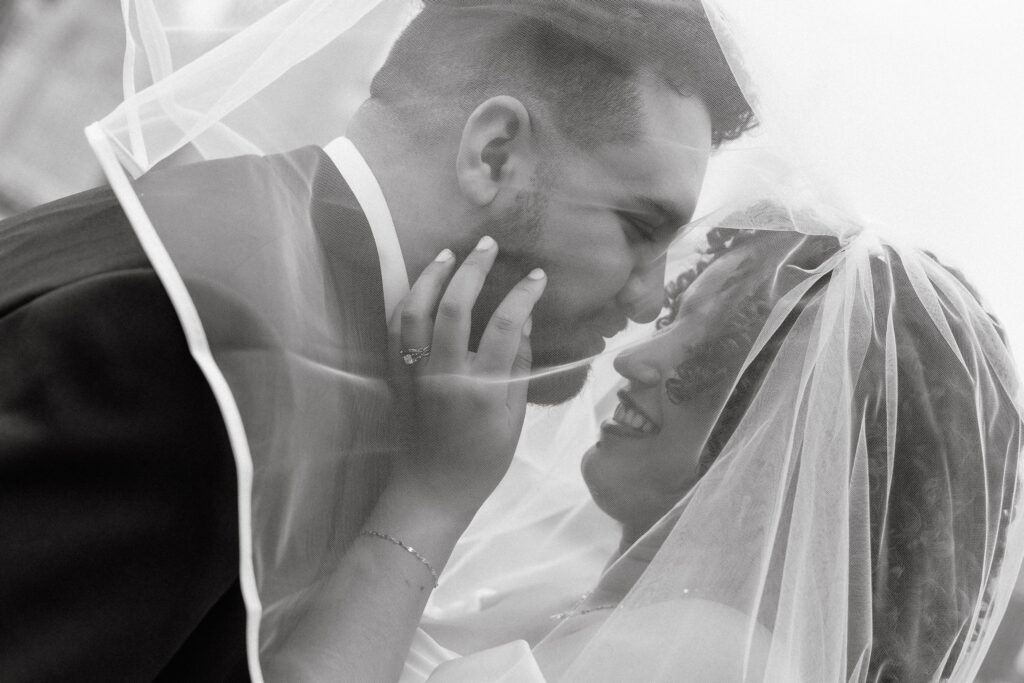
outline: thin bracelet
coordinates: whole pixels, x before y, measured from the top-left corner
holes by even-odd
[[[369,536],[381,539],[387,541],[400,547],[416,558],[428,569],[434,580],[434,588],[438,588],[439,575],[427,559],[421,554],[413,548],[407,545],[398,539],[386,534],[373,530],[365,530],[360,532],[360,536]]]

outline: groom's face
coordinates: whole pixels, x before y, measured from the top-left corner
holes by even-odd
[[[629,319],[646,323],[658,316],[663,300],[665,250],[678,231],[692,217],[711,149],[711,123],[703,102],[650,82],[640,86],[642,118],[639,135],[629,141],[603,144],[586,150],[570,143],[540,159],[532,187],[522,191],[502,214],[493,216],[482,229],[496,237],[503,250],[481,298],[481,306],[492,307],[529,267],[543,267],[548,275],[548,287],[535,309],[532,341],[535,379],[531,381],[530,401],[554,405],[575,396],[586,382],[590,358],[603,351],[606,339],[622,331]]]

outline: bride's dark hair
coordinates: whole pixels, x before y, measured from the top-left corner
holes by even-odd
[[[770,299],[763,285],[776,277],[776,268],[783,264],[771,263],[768,268],[756,271],[759,282],[746,283],[754,294],[726,303],[715,312],[722,319],[715,335],[686,350],[686,362],[677,368],[676,377],[667,380],[666,387],[670,399],[681,402],[711,391],[731,391],[700,456],[701,473],[705,472],[718,456],[745,413],[763,377],[796,318],[813,295],[828,282],[829,274],[824,274],[779,327],[732,386],[728,384],[752,348],[776,302]],[[759,243],[763,247],[793,247],[786,255],[785,269],[793,274],[805,273],[818,267],[840,249],[840,243],[835,237],[806,235],[791,231],[758,229],[739,227],[720,227],[709,230],[701,257],[666,286],[665,308],[669,311],[655,323],[659,329],[671,324],[678,316],[684,293],[712,263],[725,254],[747,243]],[[789,213],[767,202],[760,202],[723,220],[724,224],[734,226],[792,225]],[[750,278],[750,270],[732,276]]]
[[[859,414],[847,416],[864,426],[868,456],[872,563],[871,657],[868,681],[924,681],[957,657],[979,628],[970,618],[979,602],[985,619],[989,578],[998,574],[1006,536],[992,537],[993,522],[1017,514],[1006,501],[1012,500],[1021,448],[1021,417],[1011,397],[995,377],[997,370],[976,353],[980,325],[1003,334],[963,276],[927,254],[940,268],[928,268],[929,278],[947,278],[941,292],[956,292],[957,301],[941,300],[941,311],[927,311],[915,287],[911,269],[894,250],[884,246],[871,257],[876,334],[889,328],[897,353],[887,358],[884,339],[871,338],[862,368],[853,368]],[[715,229],[709,233],[707,252],[694,267],[679,275],[667,289],[669,314],[658,323],[664,326],[678,315],[682,294],[716,258],[744,243],[753,245],[747,258],[756,259],[773,240],[789,240],[796,247],[786,255],[786,264],[810,272],[841,248],[836,239],[770,231]],[[796,320],[813,309],[829,276],[823,273],[735,382],[701,456],[702,472],[710,468],[736,429]],[[727,332],[732,343],[710,345],[709,350],[736,349],[745,359],[776,301],[760,299],[736,305]],[[708,391],[724,380],[712,353],[703,353],[693,373],[679,376],[679,393]],[[716,360],[736,372],[743,359],[720,357]],[[779,263],[767,263],[765,272],[774,274]],[[891,472],[888,457],[890,438],[894,444]],[[896,386],[889,385],[894,357]],[[978,379],[983,377],[987,392],[978,392]],[[967,307],[973,318],[958,317]],[[994,557],[991,566],[985,566],[985,557]],[[938,327],[948,325],[949,338]]]

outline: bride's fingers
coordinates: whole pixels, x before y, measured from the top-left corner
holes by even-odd
[[[544,271],[538,268],[533,270],[508,293],[492,315],[484,332],[473,364],[474,369],[486,374],[503,378],[509,376],[517,359],[517,354],[520,348],[526,322],[531,316],[534,306],[544,290],[547,281]]]
[[[511,376],[512,380],[509,385],[507,404],[515,434],[519,434],[524,423],[530,374],[532,367],[532,349],[529,336],[531,331],[532,323],[529,319],[523,330],[518,350],[512,367]]]
[[[445,285],[452,271],[455,262],[454,255],[449,249],[445,249],[425,268],[412,287],[396,314],[400,316],[399,353],[416,349],[422,349],[432,344],[434,321],[434,314]],[[423,360],[417,365],[424,365]]]
[[[484,237],[453,275],[438,307],[433,333],[433,345],[432,358],[439,370],[457,371],[464,367],[467,357],[473,307],[497,255],[497,245],[491,237]]]

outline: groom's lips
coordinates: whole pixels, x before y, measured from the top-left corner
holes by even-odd
[[[626,328],[626,324],[616,321],[612,322],[604,320],[598,321],[591,320],[581,322],[573,325],[568,333],[561,337],[561,343],[554,349],[548,350],[548,355],[543,358],[543,366],[553,366],[563,363],[574,363],[585,360],[592,360],[604,352],[607,346],[607,339],[613,337]],[[535,348],[535,361],[542,356]]]
[[[587,327],[582,330],[585,341],[583,341],[584,353],[588,356],[594,356],[603,352],[606,346],[605,338],[601,331],[595,327]]]
[[[611,320],[603,320],[593,325],[604,338],[609,339],[615,336],[627,328],[627,320],[624,318]]]
[[[586,355],[595,356],[603,352],[608,344],[606,340],[613,337],[626,328],[626,324],[615,321],[601,321],[584,324],[580,329],[580,333],[587,340],[583,343],[586,348]]]

